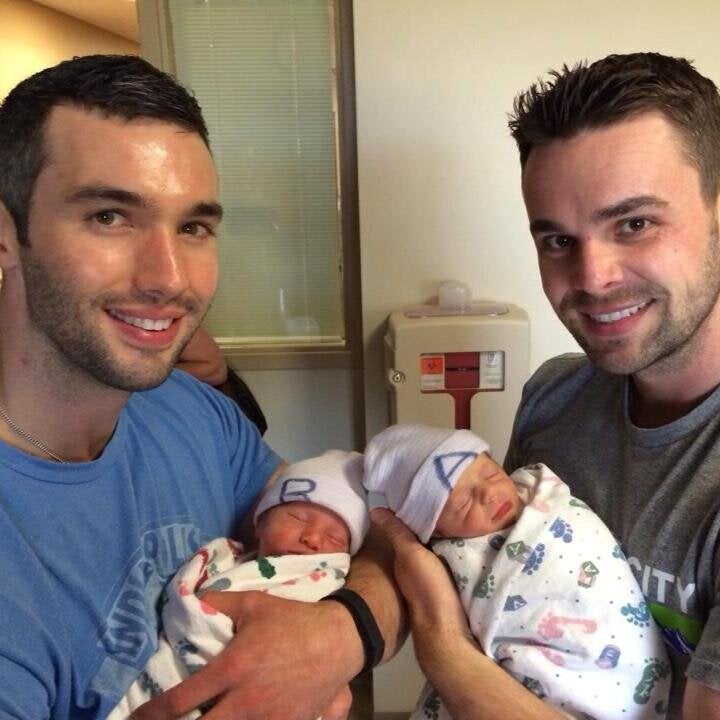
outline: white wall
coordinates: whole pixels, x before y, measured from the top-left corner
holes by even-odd
[[[362,393],[354,384],[362,383],[361,372],[345,369],[326,369],[296,370],[243,370],[239,371],[260,404],[268,421],[268,430],[265,438],[277,453],[288,461],[293,462],[309,456],[317,455],[330,448],[347,449],[362,449],[362,431],[352,419],[357,415],[355,408],[356,398]]]
[[[527,309],[531,320],[531,369],[556,353],[577,349],[572,340],[554,316],[542,294],[519,187],[519,162],[505,123],[514,95],[549,69],[584,58],[595,59],[612,52],[654,50],[695,59],[697,68],[720,85],[720,54],[717,37],[720,20],[720,4],[715,0],[647,0],[631,3],[626,0],[554,0],[507,0],[503,3],[469,0],[355,0],[354,9],[363,305],[366,420],[367,436],[387,425],[387,400],[383,383],[381,342],[384,322],[391,309],[429,299],[443,280],[456,279],[470,283],[476,297],[513,302]],[[407,646],[402,659],[375,673],[376,711],[387,712],[411,710],[421,680],[411,671]]]
[[[356,0],[354,8],[363,307],[366,360],[365,385],[367,434],[387,425],[387,404],[383,385],[381,341],[383,321],[392,309],[428,299],[443,280],[457,279],[470,283],[476,297],[513,302],[528,310],[531,320],[531,369],[556,353],[576,349],[542,295],[519,188],[519,162],[505,123],[514,96],[547,70],[585,57],[595,59],[609,53],[651,49],[695,59],[697,68],[720,84],[720,53],[716,37],[720,23],[720,4],[712,0],[647,0],[643,2],[571,0],[508,0],[504,4],[475,0]]]

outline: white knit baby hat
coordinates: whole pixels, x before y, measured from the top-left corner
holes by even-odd
[[[288,466],[263,496],[260,501],[254,515],[255,527],[261,514],[273,506],[291,502],[306,501],[326,507],[338,514],[347,524],[351,536],[350,553],[354,554],[361,546],[369,527],[369,519],[366,500],[366,494],[362,484],[363,462],[363,455],[357,452],[347,452],[339,450],[330,450],[319,456],[303,460]]]
[[[390,509],[425,543],[429,540],[450,492],[465,469],[479,454],[489,451],[488,444],[470,431],[419,425],[394,425],[372,438],[365,450],[365,469],[364,484],[369,491],[383,494]]]

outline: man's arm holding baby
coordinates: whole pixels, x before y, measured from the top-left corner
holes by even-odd
[[[270,720],[310,720],[322,714],[324,720],[343,720],[349,708],[347,684],[366,665],[365,649],[351,612],[339,602],[304,603],[250,592],[225,592],[203,597],[234,621],[235,635],[224,651],[188,679],[145,705],[133,715],[137,720],[178,717],[210,701],[215,702],[213,709],[204,716],[210,720],[228,717],[255,717]],[[346,586],[363,598],[374,618],[385,641],[385,659],[392,657],[405,637],[404,603],[393,579],[391,549],[380,532],[371,531],[363,547],[353,559]]]
[[[404,605],[393,579],[389,576],[392,566],[392,549],[382,533],[373,528],[369,532],[362,549],[353,559],[350,572],[345,587],[352,590],[363,598],[380,630],[384,641],[383,661],[390,659],[396,654],[406,636]],[[240,619],[245,609],[242,600],[244,592],[208,590],[202,594],[202,601],[234,620]],[[348,618],[352,619],[351,612],[337,612],[342,622],[347,623]],[[382,576],[384,582],[378,583],[378,573]]]
[[[470,633],[462,606],[454,586],[442,561],[420,543],[410,530],[388,510],[373,510],[373,521],[381,527],[395,551],[395,573],[401,590],[407,600],[409,617],[417,659],[429,681],[438,692],[451,716],[456,720],[552,720],[565,717],[551,706],[542,702],[485,655]]]

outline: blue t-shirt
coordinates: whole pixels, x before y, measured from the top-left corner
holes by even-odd
[[[247,512],[281,459],[262,441],[256,429],[225,396],[177,370],[159,388],[132,394],[102,455],[92,462],[62,465],[27,455],[0,441],[0,718],[45,718],[78,720],[103,717],[111,710],[154,651],[158,632],[158,606],[166,582],[198,547],[215,537],[232,535],[238,518]]]

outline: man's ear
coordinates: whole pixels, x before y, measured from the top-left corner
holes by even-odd
[[[16,225],[10,213],[3,202],[0,200],[0,267],[4,272],[18,266],[20,253]]]

